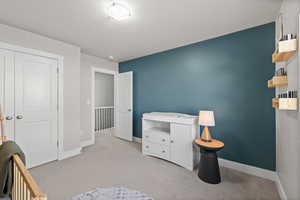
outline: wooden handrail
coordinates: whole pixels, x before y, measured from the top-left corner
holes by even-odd
[[[13,187],[12,200],[47,200],[47,195],[44,194],[38,186],[25,166],[21,160],[18,155],[13,155],[14,183]]]

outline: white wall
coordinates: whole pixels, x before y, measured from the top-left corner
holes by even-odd
[[[95,72],[95,105],[96,107],[105,106],[114,106],[114,77],[113,75],[101,73],[97,72],[96,74]]]
[[[288,199],[293,199],[297,200],[300,199],[300,132],[299,125],[300,121],[299,112],[291,111],[278,111],[277,109],[276,114],[277,154],[277,161],[276,166],[279,177],[284,190]],[[300,0],[284,0],[280,11],[283,15],[284,20],[284,33],[297,33],[299,38],[299,22],[298,22],[300,11]],[[299,90],[299,55],[295,55],[287,64],[288,76],[288,86],[279,88],[276,89],[276,93],[285,91],[288,89],[295,90]],[[285,63],[277,63],[276,68],[285,65]],[[278,36],[278,31],[279,27],[277,22],[277,34]]]
[[[63,56],[64,58],[64,150],[66,151],[75,149],[80,147],[80,48],[76,46],[71,45],[55,40],[22,30],[4,25],[0,24],[0,41],[28,48],[40,50]]]
[[[81,112],[81,142],[88,141],[92,139],[91,120],[91,114],[92,110],[91,101],[91,85],[92,79],[91,81],[92,73],[92,67],[114,71],[118,72],[118,63],[113,62],[93,56],[82,54],[81,57],[81,66],[80,70],[81,88],[80,87],[81,95],[80,102]]]

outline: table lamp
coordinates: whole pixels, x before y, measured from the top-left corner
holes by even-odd
[[[211,134],[208,128],[210,126],[215,126],[214,113],[213,111],[200,111],[199,114],[199,125],[204,126],[204,128],[201,135],[201,139],[206,142],[211,142],[212,140]]]

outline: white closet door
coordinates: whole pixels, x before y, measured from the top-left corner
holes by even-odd
[[[57,77],[57,62],[58,61],[42,57],[16,53],[15,56],[15,140],[22,148],[26,155],[27,166],[30,167],[36,166],[57,159]]]
[[[4,116],[6,116],[6,120],[4,122],[4,130],[5,134],[9,140],[14,140],[14,86],[14,57],[13,52],[8,51],[0,49],[0,103],[2,106]]]

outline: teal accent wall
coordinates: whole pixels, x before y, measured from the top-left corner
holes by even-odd
[[[215,138],[224,141],[226,147],[218,153],[220,157],[226,159],[270,170],[275,170],[275,139],[275,112],[271,105],[271,100],[275,94],[274,89],[267,89],[267,80],[273,76],[275,66],[271,61],[271,56],[274,50],[275,39],[275,22],[264,25],[178,48],[120,63],[119,72],[133,71],[133,96],[134,136],[142,138],[142,124],[141,119],[143,113],[156,111],[161,112],[177,112],[198,115],[199,110],[211,110],[215,111],[216,126],[210,129]]]

